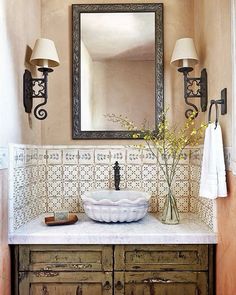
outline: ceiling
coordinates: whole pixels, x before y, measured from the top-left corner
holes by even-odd
[[[145,60],[147,61],[155,59],[155,14],[152,12],[149,13],[136,12],[132,13],[81,13],[81,37],[93,61],[110,60],[108,59],[117,60]]]

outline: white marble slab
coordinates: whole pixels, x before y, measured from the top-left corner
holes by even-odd
[[[217,238],[216,233],[212,232],[206,225],[199,221],[194,214],[183,214],[181,217],[181,223],[177,225],[165,225],[160,222],[155,215],[147,214],[140,222],[117,224],[108,224],[95,222],[90,219],[84,214],[78,214],[79,221],[73,225],[50,227],[44,224],[44,215],[43,215],[23,226],[13,233],[9,234],[9,244],[213,244],[217,243]]]

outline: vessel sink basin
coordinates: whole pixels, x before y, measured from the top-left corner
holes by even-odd
[[[145,192],[138,191],[124,190],[117,191],[109,190],[102,190],[98,191],[90,191],[83,194],[82,197],[85,212],[87,216],[96,221],[111,223],[122,222],[129,222],[138,221],[146,215],[148,208],[149,200],[151,195]]]

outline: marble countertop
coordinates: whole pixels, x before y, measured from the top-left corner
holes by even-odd
[[[42,215],[17,230],[13,233],[8,234],[9,244],[213,244],[217,243],[217,235],[213,232],[193,214],[182,214],[180,224],[176,225],[165,225],[160,222],[154,214],[147,214],[142,220],[133,223],[109,224],[95,222],[90,219],[84,214],[78,214],[79,221],[73,225],[56,226],[50,227],[44,224],[44,217],[47,215]]]

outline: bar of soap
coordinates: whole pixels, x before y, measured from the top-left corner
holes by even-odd
[[[58,211],[54,212],[54,219],[55,221],[68,220],[69,216],[69,212],[67,211]]]

